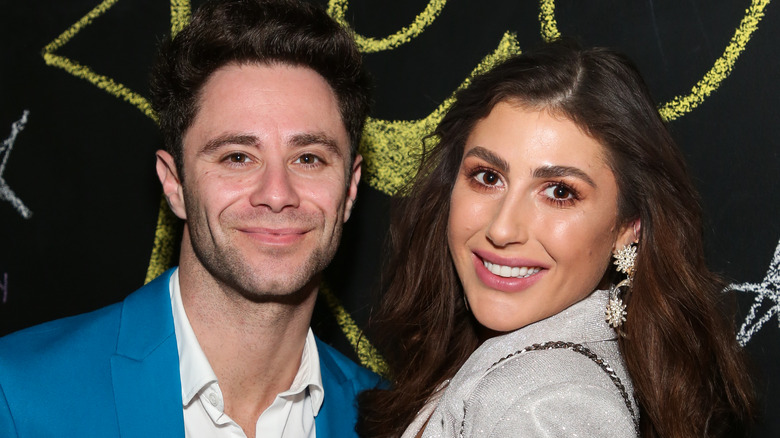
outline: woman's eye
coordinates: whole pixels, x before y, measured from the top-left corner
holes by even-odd
[[[316,164],[321,161],[320,158],[315,155],[311,154],[305,154],[301,156],[294,162],[306,165],[311,165]]]
[[[545,195],[552,199],[557,200],[569,200],[574,199],[574,194],[572,190],[565,186],[560,184],[556,184],[548,187],[544,190]]]
[[[503,186],[503,182],[501,181],[500,177],[497,173],[489,171],[481,171],[474,175],[474,178],[481,183],[487,186]]]

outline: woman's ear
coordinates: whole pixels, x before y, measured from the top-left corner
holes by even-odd
[[[613,248],[613,252],[617,249],[627,246],[633,243],[638,243],[641,234],[641,220],[638,218],[628,222],[621,227],[615,242],[615,247]]]

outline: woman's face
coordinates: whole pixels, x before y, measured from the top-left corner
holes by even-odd
[[[477,123],[467,140],[461,165],[451,196],[448,233],[448,244],[471,309],[478,321],[488,329],[501,332],[514,330],[556,314],[589,295],[597,286],[608,267],[613,249],[633,241],[633,227],[617,225],[617,207],[618,191],[614,176],[607,163],[605,149],[566,118],[508,103],[498,103],[486,118]]]

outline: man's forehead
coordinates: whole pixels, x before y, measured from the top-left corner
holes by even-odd
[[[217,141],[224,136],[257,136],[262,142],[263,136],[274,130],[279,130],[279,135],[292,145],[319,143],[340,146],[349,151],[350,140],[337,98],[332,88],[320,74],[308,67],[277,63],[230,63],[215,70],[200,89],[192,122],[184,134],[185,139],[195,131],[201,131],[199,143]]]
[[[216,68],[208,75],[200,86],[196,95],[196,108],[202,103],[206,90],[212,87],[215,82],[226,76],[233,78],[243,72],[256,72],[259,76],[258,80],[271,81],[275,79],[285,79],[293,76],[299,81],[305,78],[311,83],[320,85],[322,89],[327,91],[330,96],[337,105],[339,101],[336,91],[324,76],[314,69],[306,65],[274,60],[267,61],[231,61]]]

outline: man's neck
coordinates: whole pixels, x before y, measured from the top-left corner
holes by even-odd
[[[254,435],[255,423],[264,410],[271,405],[278,394],[290,388],[299,368],[317,293],[316,278],[308,286],[309,290],[302,301],[294,304],[269,301],[256,303],[244,297],[240,292],[232,290],[209,275],[205,270],[182,261],[179,273],[182,302],[189,321],[200,345],[218,379],[225,403],[225,412],[250,436]]]

